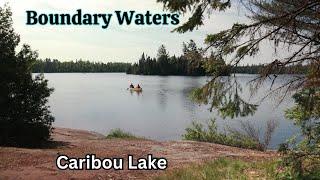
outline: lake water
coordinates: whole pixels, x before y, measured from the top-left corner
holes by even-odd
[[[216,111],[211,112],[208,110],[209,106],[195,104],[188,97],[190,91],[194,88],[199,87],[204,84],[208,79],[207,77],[157,76],[146,76],[128,75],[120,73],[99,73],[95,74],[73,73],[59,73],[55,74],[45,74],[50,86],[56,89],[50,98],[49,103],[53,114],[55,118],[54,126],[95,131],[106,135],[112,129],[119,128],[137,135],[156,140],[179,140],[192,121],[206,122],[211,118],[215,117],[218,125],[221,129],[227,125],[233,127],[238,127],[240,120],[248,120],[255,123],[255,126],[263,128],[268,120],[273,119],[279,122],[279,125],[275,132],[271,142],[270,148],[276,148],[278,144],[295,134],[300,129],[295,127],[291,121],[284,118],[284,110],[293,105],[293,100],[290,98],[285,99],[283,103],[277,106],[278,102],[277,98],[270,98],[261,103],[256,112],[253,116],[233,119],[223,119],[218,116]],[[243,87],[243,94],[248,100],[250,96],[247,83],[255,77],[254,75],[245,75],[237,74],[238,81]],[[126,89],[131,82],[135,84],[140,83],[143,89],[142,93],[131,92]],[[254,102],[263,96],[262,89],[255,98],[249,100]],[[276,84],[285,80],[286,77],[280,77]]]

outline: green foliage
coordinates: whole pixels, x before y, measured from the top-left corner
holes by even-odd
[[[32,66],[39,55],[35,52],[27,45],[23,45],[21,50],[16,54],[15,50],[19,43],[19,36],[15,34],[12,26],[11,9],[6,5],[0,8],[0,70],[0,145],[21,146],[37,146],[48,140],[50,136],[51,126],[54,119],[51,115],[47,104],[48,98],[54,89],[48,88],[48,83],[41,74],[33,78],[31,72]]]
[[[180,33],[183,33],[189,31],[193,31],[195,27],[196,28],[202,25],[203,25],[203,20],[202,7],[200,6],[198,6],[195,10],[194,14],[188,20],[188,21],[181,26],[173,30]]]
[[[264,150],[264,146],[257,139],[239,131],[230,131],[227,133],[223,133],[219,132],[215,123],[215,120],[210,120],[207,125],[207,128],[204,128],[203,124],[192,122],[192,123],[191,127],[186,128],[186,132],[183,136],[184,140],[189,140],[214,143],[231,146],[243,148],[260,150]]]
[[[106,64],[104,63],[93,62],[78,60],[80,61],[61,62],[57,60],[46,59],[44,60],[38,60],[34,63],[33,68],[33,72],[38,73],[56,73],[77,72],[87,73],[118,72],[126,72],[126,70],[132,65],[129,63],[110,63],[110,62]]]
[[[288,109],[286,112],[286,117],[294,121],[294,123],[300,127],[301,127],[301,130],[306,142],[305,142],[310,148],[314,147],[314,148],[318,147],[316,152],[320,151],[319,147],[320,143],[320,121],[319,123],[320,115],[320,88],[309,88],[295,94],[293,97],[295,99],[296,105],[292,108]]]
[[[128,132],[126,132],[120,129],[114,129],[105,137],[110,139],[113,138],[128,139],[144,139],[142,138],[137,137],[132,134]]]
[[[129,67],[127,71],[128,74],[154,75],[178,75],[197,76],[201,76],[206,74],[206,73],[203,67],[205,62],[201,54],[201,50],[196,45],[194,41],[190,40],[190,42],[186,44],[183,44],[183,50],[184,54],[179,57],[174,56],[170,57],[169,54],[164,45],[161,45],[159,49],[157,54],[157,58],[152,58],[148,56],[146,57],[144,52],[138,62]],[[225,75],[229,75],[226,72]]]
[[[217,179],[221,180],[226,179],[277,179],[276,175],[277,173],[277,162],[274,160],[269,160],[257,162],[248,162],[240,160],[237,160],[229,158],[219,158],[219,159],[207,162],[203,164],[199,165],[193,165],[189,167],[168,172],[155,178],[157,180],[192,180],[196,179],[201,180],[208,180]]]
[[[320,178],[320,120],[320,88],[309,88],[295,94],[293,97],[295,100],[296,105],[286,111],[286,117],[294,121],[294,123],[300,127],[302,132],[303,140],[298,143],[293,139],[285,144],[281,146],[281,151],[285,156],[283,163],[286,167],[288,171],[287,175],[290,176],[314,178],[315,177]]]
[[[206,59],[203,66],[207,74],[214,76],[214,77],[225,76],[229,75],[231,73],[231,69],[229,65],[228,67],[225,62],[221,57],[219,58],[215,57],[212,52],[210,57]]]
[[[164,8],[175,12],[185,13],[189,10],[191,10],[192,14],[188,21],[181,26],[175,29],[174,31],[176,31],[180,33],[184,33],[188,31],[193,31],[195,27],[196,28],[202,25],[203,25],[203,14],[209,6],[212,9],[216,10],[223,11],[232,5],[230,0],[213,0],[209,1],[193,0],[188,0],[184,1],[178,0],[157,0],[157,2],[160,2],[164,4]]]
[[[157,63],[159,70],[160,75],[166,75],[170,74],[170,71],[171,67],[170,69],[169,59],[169,55],[164,45],[161,45],[159,49],[158,48],[157,59]]]
[[[190,42],[186,44],[187,43],[183,43],[183,52],[182,59],[185,59],[187,62],[187,66],[186,70],[187,74],[194,75],[207,75],[204,68],[204,65],[206,61],[206,59],[203,55],[202,53],[202,49],[197,47],[196,43],[192,40],[190,40]],[[228,73],[227,75],[229,75]]]
[[[280,179],[319,179],[320,177],[320,168],[319,164],[320,162],[319,157],[312,157],[308,155],[302,154],[297,151],[287,150],[287,151],[279,162],[277,168],[281,170],[277,173],[277,178]]]
[[[163,45],[161,45],[158,50],[157,57],[158,58],[163,58],[168,59],[169,57],[169,53],[167,51],[165,46]]]
[[[237,54],[238,56],[244,52],[244,48],[241,49],[243,50],[236,50],[240,47],[239,46],[235,44],[241,39],[239,38],[245,34],[242,30],[247,28],[247,26],[243,24],[234,24],[231,29],[225,30],[222,31],[216,34],[211,34],[206,37],[205,42],[207,44],[217,49],[214,53],[215,56],[219,57],[219,56],[223,57],[230,54],[235,53],[233,52],[238,51]]]

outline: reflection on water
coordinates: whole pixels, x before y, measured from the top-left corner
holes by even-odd
[[[283,141],[299,130],[291,121],[284,119],[284,109],[292,106],[293,102],[291,98],[287,98],[281,105],[277,106],[277,99],[268,99],[261,103],[253,116],[239,117],[232,119],[228,117],[224,119],[218,116],[218,113],[214,108],[212,112],[208,110],[211,106],[199,105],[195,104],[188,96],[192,89],[204,85],[208,79],[207,77],[192,77],[170,76],[163,77],[157,76],[141,76],[121,74],[113,73],[115,74],[66,74],[61,73],[57,74],[44,74],[49,81],[49,85],[55,88],[55,91],[50,98],[50,103],[53,114],[56,117],[55,126],[90,130],[99,132],[105,134],[112,129],[116,128],[120,128],[130,132],[136,135],[158,140],[179,140],[185,129],[194,120],[205,122],[211,118],[216,118],[218,126],[222,128],[226,125],[233,127],[239,126],[239,120],[248,120],[259,126],[264,126],[266,121],[270,119],[274,119],[278,121],[279,125],[271,142],[271,147],[276,147],[277,144]],[[255,77],[252,75],[237,75],[238,82],[242,90],[239,94],[247,101],[254,104],[258,102],[266,90],[269,82],[260,90],[254,98],[250,98],[250,87],[246,84]],[[142,84],[143,92],[128,91],[129,82],[136,84]],[[285,77],[279,79],[278,83],[285,80]]]
[[[127,90],[129,91],[131,95],[135,95],[139,96],[142,95],[142,91],[141,91]]]
[[[157,95],[158,103],[161,109],[164,110],[165,110],[165,109],[167,105],[166,102],[167,104],[168,99],[167,95],[169,91],[167,88],[168,88],[167,83],[168,85],[168,78],[160,78],[158,87],[158,91]]]

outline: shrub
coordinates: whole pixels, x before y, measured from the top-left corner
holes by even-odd
[[[284,169],[282,176],[288,178],[295,179],[293,178],[306,179],[320,179],[320,88],[306,88],[297,93],[292,96],[295,101],[295,106],[294,106],[286,111],[286,117],[294,122],[298,126],[301,128],[301,134],[299,140],[297,135],[293,137],[279,147],[279,151],[283,154],[284,157],[281,165]]]
[[[252,124],[248,122],[241,122],[241,130],[234,129],[228,128],[226,132],[223,133],[218,131],[215,120],[210,120],[207,125],[207,128],[204,127],[203,124],[192,122],[191,127],[186,128],[186,133],[182,136],[186,140],[192,140],[197,141],[214,143],[231,146],[250,149],[261,150],[265,150],[269,143],[271,138],[269,138],[276,127],[274,123],[274,125],[267,126],[267,131],[268,135],[265,135],[265,141],[266,142],[262,143],[259,137],[260,132],[254,128]]]
[[[108,138],[114,138],[129,139],[139,139],[141,138],[137,137],[134,135],[128,132],[126,132],[120,129],[115,129],[111,130],[109,134],[105,137]]]

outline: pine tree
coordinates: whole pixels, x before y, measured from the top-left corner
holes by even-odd
[[[48,98],[54,89],[48,88],[47,80],[44,79],[43,75],[38,75],[33,78],[31,71],[33,63],[37,60],[38,54],[32,50],[28,45],[23,45],[21,50],[16,54],[16,48],[20,41],[19,35],[16,34],[12,26],[12,14],[10,9],[6,4],[4,7],[0,7],[0,145],[27,146],[36,146],[49,139],[52,126],[51,126],[54,119],[51,115],[47,104]]]
[[[169,75],[169,54],[166,49],[164,45],[161,45],[158,51],[157,56],[157,60],[159,64],[160,75]]]

